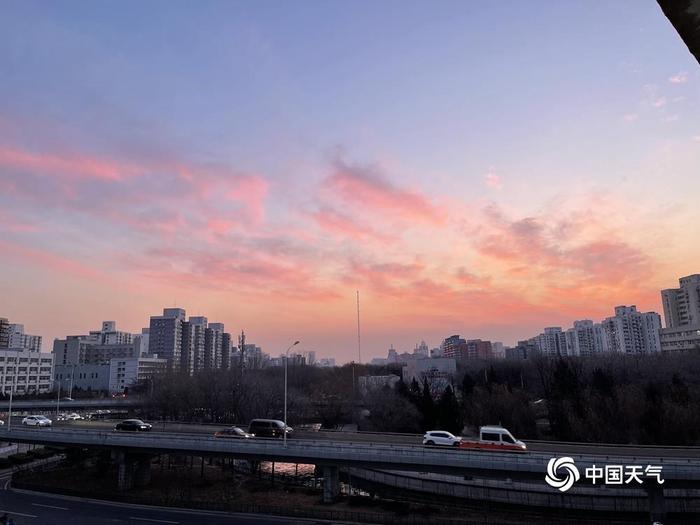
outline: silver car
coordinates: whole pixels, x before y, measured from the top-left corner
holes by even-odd
[[[52,427],[52,421],[46,417],[42,415],[31,415],[26,417],[22,420],[22,424],[26,426]]]
[[[423,438],[423,444],[431,446],[437,445],[448,446],[459,446],[463,438],[455,436],[449,432],[445,431],[427,431]]]

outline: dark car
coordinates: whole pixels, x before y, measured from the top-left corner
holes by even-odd
[[[115,425],[115,430],[128,431],[151,431],[152,425],[137,419],[127,419]]]
[[[286,427],[287,438],[292,431],[292,428],[285,426],[285,423],[279,420],[263,419],[255,419],[250,422],[248,429],[248,433],[252,434],[256,437],[264,437],[279,438],[283,437]]]
[[[254,435],[244,431],[241,428],[234,426],[215,432],[214,436],[220,438],[250,438]]]

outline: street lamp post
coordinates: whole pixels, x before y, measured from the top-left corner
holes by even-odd
[[[58,384],[57,395],[56,415],[56,419],[58,422],[59,410],[60,402],[61,382],[60,380],[57,380]]]
[[[11,428],[12,408],[13,395],[13,392],[16,386],[16,382],[17,372],[13,375],[13,381],[11,387],[9,403],[8,421],[8,428],[7,426],[8,432]]]
[[[285,449],[287,445],[287,396],[288,374],[288,354],[292,347],[296,346],[300,341],[296,341],[285,351],[285,358],[284,381],[284,425],[285,425],[283,437],[283,442]]]
[[[74,382],[74,375],[76,366],[74,363],[72,366],[71,377],[71,381],[70,385],[69,396],[68,397],[72,399],[72,393]]]

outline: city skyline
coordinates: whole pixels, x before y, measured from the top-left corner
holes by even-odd
[[[549,326],[570,326],[577,319],[604,319],[616,304],[636,304],[640,311],[662,312],[659,290],[675,287],[678,277],[696,273],[700,252],[700,214],[694,198],[700,188],[700,77],[696,63],[657,6],[625,1],[606,6],[540,3],[470,7],[454,1],[438,6],[385,2],[372,9],[311,2],[287,8],[263,2],[252,5],[214,4],[193,8],[184,4],[62,5],[10,1],[0,25],[0,232],[2,316],[18,320],[46,343],[114,318],[123,329],[136,334],[164,307],[176,307],[223,322],[232,334],[245,330],[268,354],[279,355],[292,341],[301,340],[303,348],[347,362],[357,356],[355,292],[360,289],[363,357],[366,362],[393,346],[407,350],[423,339],[433,344],[454,333],[513,344]]]

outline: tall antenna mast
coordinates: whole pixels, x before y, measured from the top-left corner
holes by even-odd
[[[360,309],[359,294],[359,290],[356,291],[357,303],[357,328],[358,350],[358,363],[362,363],[361,354],[361,348],[360,325]]]
[[[240,361],[240,371],[241,377],[245,366],[245,335],[243,329],[239,338]]]

